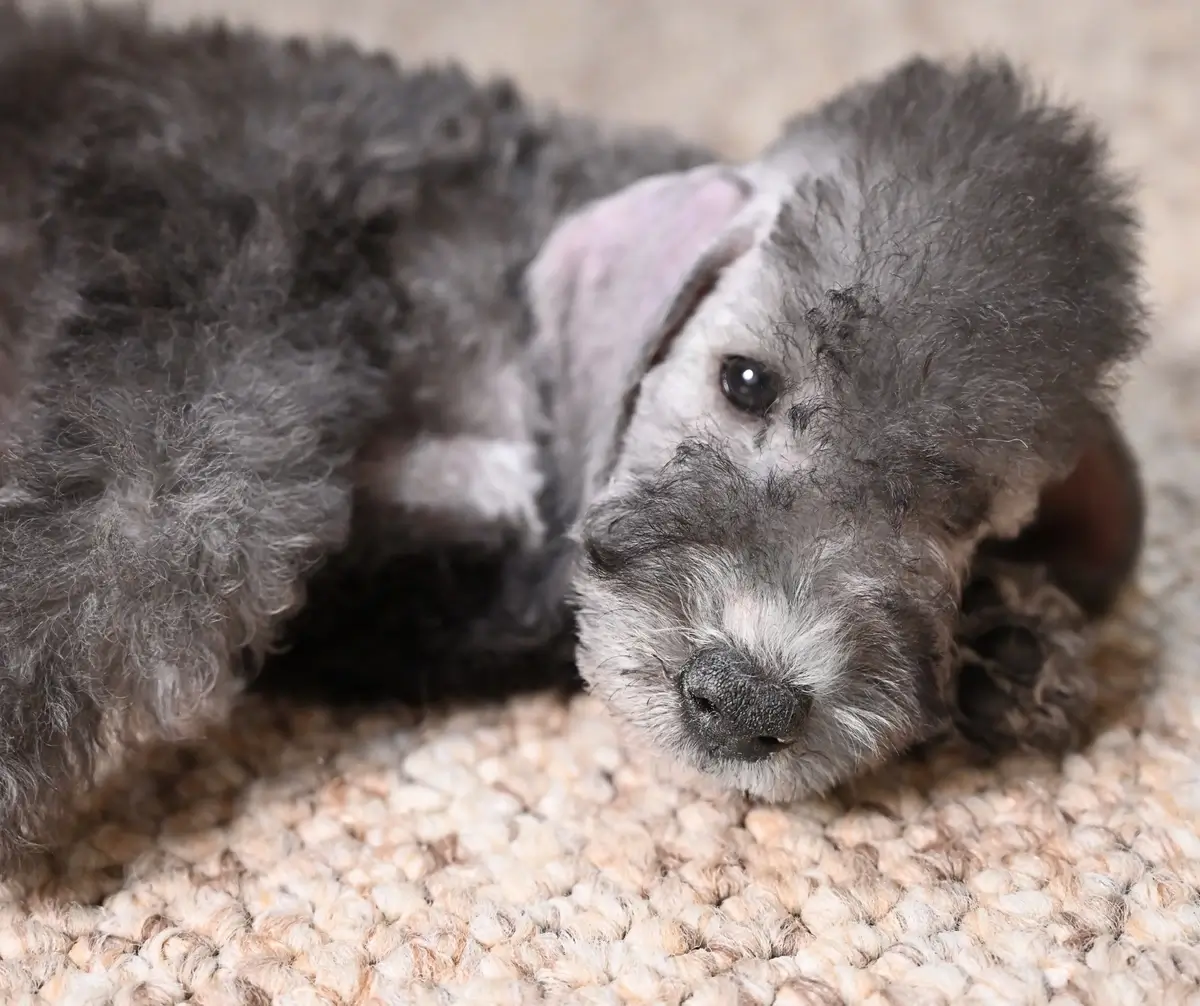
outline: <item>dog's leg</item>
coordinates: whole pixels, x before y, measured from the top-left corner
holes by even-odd
[[[145,387],[136,396],[76,378],[58,397],[43,432],[30,435],[15,454],[6,455],[0,502],[0,859],[43,842],[52,824],[99,769],[137,741],[181,738],[223,710],[236,690],[240,662],[267,650],[278,621],[302,601],[302,576],[323,552],[337,546],[348,530],[350,491],[331,473],[346,418],[347,376],[284,347],[276,358],[244,352],[225,364],[211,359],[211,390],[187,395]]]
[[[997,751],[1019,747],[1059,750],[1076,745],[1084,735],[1098,688],[1087,659],[1095,622],[1109,611],[1133,572],[1141,549],[1144,509],[1141,485],[1134,458],[1112,418],[1101,414],[1094,448],[1085,452],[1069,478],[1046,488],[1035,521],[1012,542],[988,542],[981,550],[962,598],[962,615],[957,634],[959,657],[956,719],[961,733],[978,746]]]

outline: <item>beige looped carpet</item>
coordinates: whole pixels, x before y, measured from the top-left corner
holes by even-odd
[[[752,151],[788,112],[917,49],[939,54],[987,44],[1023,58],[1059,92],[1083,100],[1110,125],[1121,161],[1141,178],[1157,348],[1138,371],[1126,409],[1152,494],[1152,525],[1141,598],[1118,625],[1103,665],[1115,692],[1099,740],[1061,765],[1020,760],[983,772],[946,753],[933,763],[896,767],[835,798],[785,807],[755,806],[670,772],[623,739],[593,701],[524,700],[505,708],[414,722],[393,711],[355,718],[254,705],[206,744],[162,752],[107,794],[66,854],[0,903],[0,1003],[123,1004],[579,1003],[978,1004],[1179,1004],[1200,1002],[1200,531],[1200,17],[1194,1],[806,2],[667,0],[160,0],[164,17],[223,11],[283,30],[335,29],[411,56],[458,53],[474,68],[512,70],[534,94],[627,120],[667,122],[739,155]],[[1143,702],[1129,694],[1139,680],[1155,683]]]

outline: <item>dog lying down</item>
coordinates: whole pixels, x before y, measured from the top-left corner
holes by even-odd
[[[410,71],[342,44],[276,40],[215,26],[160,30],[131,13],[24,13],[0,4],[0,302],[3,438],[0,525],[0,832],[6,853],[40,840],[98,762],[148,738],[181,738],[212,721],[262,665],[338,675],[337,649],[386,682],[470,666],[494,680],[572,646],[584,681],[656,748],[764,799],[799,798],[953,728],[989,749],[1073,744],[1087,721],[1087,632],[1132,574],[1143,514],[1136,470],[1110,412],[1117,375],[1143,345],[1134,216],[1096,133],[1075,110],[1044,101],[1000,58],[947,66],[917,59],[793,119],[760,158],[742,165],[660,133],[616,129],[528,106],[507,82],[477,83],[452,67]],[[436,596],[457,597],[458,621],[411,615]],[[373,638],[354,616],[366,607],[377,613]]]

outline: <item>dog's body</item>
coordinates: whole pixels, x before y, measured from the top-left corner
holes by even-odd
[[[981,542],[1062,516],[1091,531],[1068,549],[1061,529],[1010,568],[1012,584],[1052,574],[1057,630],[1104,610],[1135,561],[1142,514],[1132,465],[1105,411],[1108,374],[1141,344],[1129,213],[1092,136],[1069,113],[1033,104],[1003,65],[951,71],[919,61],[796,122],[759,163],[739,169],[663,134],[616,131],[528,108],[508,85],[479,86],[451,68],[406,75],[385,58],[213,29],[165,33],[123,14],[28,18],[0,6],[0,348],[3,352],[0,560],[0,845],[38,838],[62,794],[88,781],[94,756],[143,735],[178,737],[219,712],[277,643],[295,644],[275,669],[340,674],[351,660],[378,677],[406,677],[427,664],[504,676],[569,646],[577,597],[582,675],[622,714],[722,778],[770,797],[809,792],[944,728],[954,717],[962,630],[995,658],[972,717],[1008,738],[1046,708],[1054,737],[1075,724],[1082,671],[1059,668],[1066,691],[1046,693],[1046,656],[1006,658],[994,632],[1027,625],[1043,649],[1054,641],[1012,594],[959,615],[959,599]],[[1125,493],[1111,509],[1088,504],[1092,487]],[[1016,702],[993,682],[1007,675],[1024,689]]]

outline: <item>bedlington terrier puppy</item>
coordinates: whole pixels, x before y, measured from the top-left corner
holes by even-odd
[[[407,69],[344,44],[278,40],[215,25],[169,30],[122,11],[28,14],[0,2],[0,846],[5,854],[45,839],[50,824],[105,761],[143,740],[186,737],[220,714],[264,663],[285,678],[346,672],[397,683],[476,676],[495,685],[574,652],[584,681],[654,745],[763,798],[812,793],[953,726],[987,746],[1074,732],[1090,690],[1078,643],[1135,568],[1142,521],[1136,469],[1109,411],[1117,374],[1143,342],[1132,212],[1095,131],[1074,110],[1041,100],[1002,59],[947,66],[916,59],[793,120],[760,159],[741,165],[662,133],[615,129],[527,105],[508,82],[476,82],[455,68]]]

